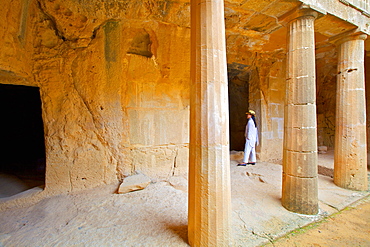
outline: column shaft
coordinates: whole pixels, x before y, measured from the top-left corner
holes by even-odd
[[[224,14],[224,2],[220,0],[209,0],[205,1],[191,0],[191,88],[190,111],[190,153],[189,176],[189,193],[188,230],[189,242],[191,246],[231,246],[230,226],[231,210],[231,203],[229,145],[228,96]]]
[[[288,27],[287,85],[284,124],[285,129],[284,134],[283,165],[283,174],[282,205],[289,210],[295,212],[305,214],[316,214],[318,211],[318,200],[317,167],[318,163],[317,152],[316,111],[315,59],[314,24],[316,13],[308,9],[301,9],[297,15],[298,17],[289,22]]]
[[[367,158],[366,135],[366,111],[365,88],[364,61],[364,42],[366,35],[359,35],[348,36],[338,42],[338,64],[337,87],[336,116],[335,146],[334,165],[334,183],[339,186],[344,188],[356,190],[367,190]]]

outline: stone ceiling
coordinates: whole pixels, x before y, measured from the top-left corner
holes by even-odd
[[[97,29],[109,19],[121,20],[154,20],[162,22],[174,24],[180,27],[190,28],[190,0],[180,0],[176,1],[168,0],[137,0],[131,1],[123,0],[119,1],[109,0],[39,0],[39,6],[42,12],[52,20],[56,33],[65,40],[80,42],[81,47],[92,38]],[[254,50],[261,52],[272,52],[286,47],[286,29],[279,21],[280,17],[299,6],[302,2],[295,0],[225,0],[225,17],[226,33],[228,45],[233,45],[254,47]],[[357,27],[352,24],[338,18],[330,14],[320,16],[316,21],[315,25],[316,37],[317,43],[326,43],[329,38]],[[370,49],[369,41],[366,48]]]
[[[234,36],[238,35],[248,37],[244,39],[249,41],[244,45],[260,45],[260,50],[267,52],[286,48],[286,28],[278,21],[283,15],[288,13],[300,5],[301,1],[289,0],[229,0],[225,2],[225,14],[226,36]],[[315,22],[316,42],[320,45],[328,43],[328,39],[345,32],[355,29],[356,26],[329,13],[325,15],[320,15]],[[370,51],[370,42],[367,41],[366,49]]]

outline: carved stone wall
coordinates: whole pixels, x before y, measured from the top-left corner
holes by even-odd
[[[8,23],[0,32],[0,44],[3,48],[0,54],[0,83],[40,87],[45,133],[46,157],[46,190],[57,193],[84,189],[102,184],[116,183],[124,177],[140,170],[152,177],[160,179],[175,175],[187,174],[188,147],[189,97],[189,51],[190,47],[189,16],[184,14],[189,12],[188,2],[158,5],[158,2],[144,1],[131,1],[124,4],[116,2],[108,3],[104,1],[30,1],[26,4],[21,1],[7,1],[3,7],[7,10],[0,15],[1,23]],[[166,23],[170,18],[172,23]]]
[[[327,44],[322,47],[318,47],[316,53],[316,73],[317,77],[316,84],[317,118],[318,146],[327,146],[334,149],[335,127],[336,87],[337,65],[337,53],[335,48],[333,45]]]
[[[40,87],[46,154],[46,189],[55,193],[79,190],[106,184],[117,183],[124,177],[138,170],[155,179],[165,179],[174,175],[186,176],[188,168],[189,118],[190,48],[190,1],[167,1],[145,0],[126,1],[84,0],[7,0],[1,3],[4,10],[0,12],[0,83]],[[257,148],[259,161],[281,161],[282,155],[283,120],[285,89],[285,60],[286,30],[279,22],[278,17],[298,6],[300,1],[263,1],[251,0],[247,2],[225,1],[227,60],[229,66],[231,146],[236,149],[242,149],[244,140],[245,110],[252,109],[256,111],[261,145]],[[317,88],[319,144],[332,146],[334,129],[336,54],[331,47],[317,49]],[[318,20],[318,31],[323,32],[338,22],[332,15]],[[353,28],[353,21],[332,29],[338,33]]]
[[[368,167],[369,170],[370,166],[370,154],[369,156],[370,150],[370,89],[370,51],[368,51],[366,52],[365,61],[365,85],[367,105],[366,104],[367,119],[366,117],[367,135],[367,143],[368,161],[367,163]]]
[[[229,102],[229,107],[230,145],[230,149],[233,150],[243,151],[244,149],[245,140],[244,135],[246,123],[246,113],[249,109],[249,86],[251,75],[250,66],[236,63],[231,63],[233,64],[228,64]]]

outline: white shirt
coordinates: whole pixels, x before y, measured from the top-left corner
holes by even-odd
[[[250,118],[247,123],[245,131],[245,137],[248,143],[252,146],[258,145],[258,134],[257,127],[256,127],[254,122],[252,118]]]

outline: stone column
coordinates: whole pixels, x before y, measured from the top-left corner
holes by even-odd
[[[366,34],[357,34],[346,35],[346,36],[337,41],[338,49],[338,64],[337,87],[336,114],[335,146],[334,165],[334,183],[339,186],[347,189],[358,190],[368,190],[367,171],[367,156],[366,133],[366,111],[365,88],[364,61],[364,42]]]
[[[224,0],[191,0],[191,76],[190,121],[190,149],[189,184],[188,234],[190,246],[231,246],[230,222],[231,216],[231,201],[229,144],[228,101],[227,69],[225,37],[224,12]]]
[[[317,170],[318,163],[317,148],[316,117],[316,96],[315,73],[315,52],[314,29],[314,23],[317,13],[309,8],[301,8],[291,16],[288,22],[287,73],[286,96],[284,123],[283,171],[282,198],[282,205],[289,210],[298,213],[311,215],[318,213],[318,193]]]

